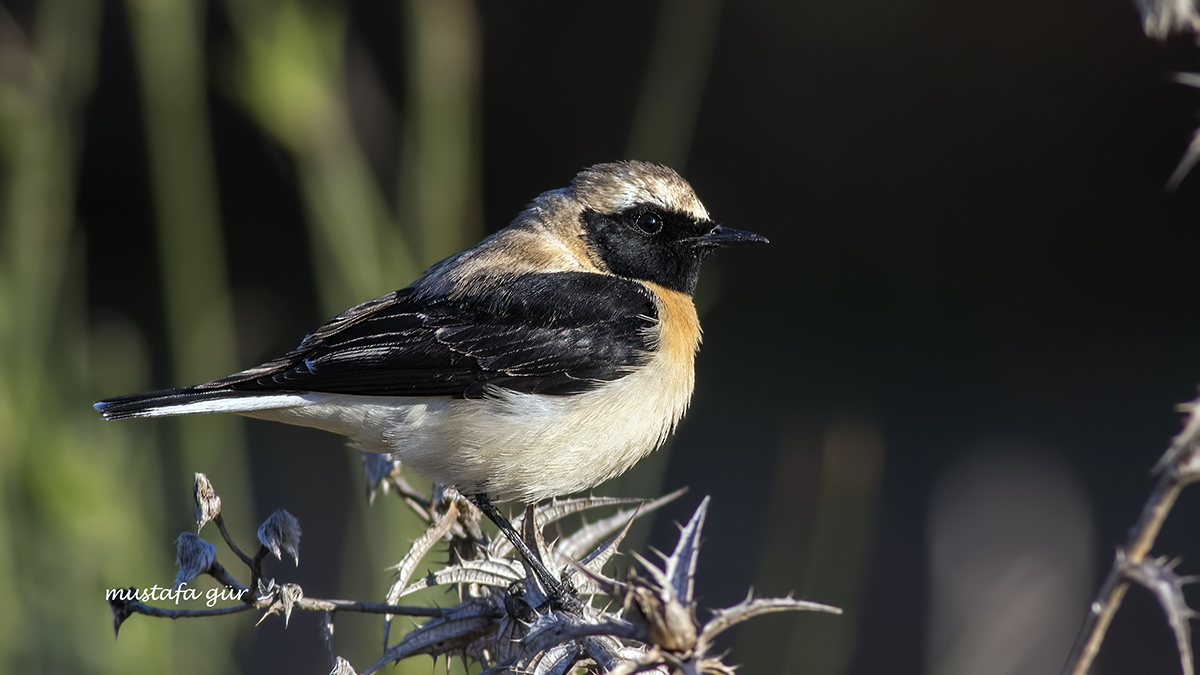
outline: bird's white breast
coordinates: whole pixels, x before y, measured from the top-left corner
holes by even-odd
[[[587,489],[620,474],[662,444],[686,410],[694,387],[694,357],[701,334],[692,300],[683,294],[649,284],[658,301],[657,347],[647,363],[626,376],[585,393],[568,396],[550,396],[498,390],[483,399],[454,399],[443,397],[381,397],[317,393],[297,394],[296,406],[244,413],[252,416],[325,429],[351,437],[357,447],[374,452],[391,452],[419,473],[468,493],[485,492],[495,500],[531,502]]]

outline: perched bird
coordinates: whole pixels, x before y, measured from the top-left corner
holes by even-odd
[[[409,286],[347,310],[305,338],[293,352],[254,368],[201,385],[111,398],[94,405],[107,420],[225,411],[345,434],[362,450],[392,454],[417,472],[466,494],[505,529],[492,500],[532,502],[589,488],[622,473],[663,443],[687,408],[694,386],[694,362],[701,331],[692,298],[702,260],[717,247],[767,241],[762,236],[716,225],[687,182],[668,167],[631,161],[596,165],[579,173],[569,187],[540,194],[511,224],[476,245],[435,265]]]

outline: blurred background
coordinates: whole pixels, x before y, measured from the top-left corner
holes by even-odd
[[[1180,424],[1175,404],[1194,398],[1200,378],[1196,293],[1200,175],[1163,190],[1197,123],[1200,94],[1169,79],[1200,64],[1187,38],[1163,46],[1145,39],[1133,3],[1066,0],[975,3],[954,0],[554,2],[260,0],[3,0],[0,4],[0,611],[0,670],[7,672],[328,672],[315,614],[255,624],[252,614],[202,620],[129,619],[114,643],[104,589],[171,583],[174,537],[191,527],[191,474],[206,471],[220,492],[233,537],[248,546],[261,519],[282,506],[304,525],[303,566],[268,565],[268,575],[301,584],[308,596],[379,600],[417,527],[395,496],[366,505],[360,459],[340,438],[305,429],[222,417],[103,424],[89,404],[100,397],[206,381],[279,355],[336,312],[409,283],[423,268],[503,226],[539,192],[564,186],[582,166],[629,157],[667,163],[688,177],[718,221],[769,236],[770,247],[726,251],[707,261],[697,296],[705,331],[693,408],[668,447],[597,493],[651,496],[685,485],[692,491],[633,537],[665,549],[703,494],[713,496],[697,583],[704,607],[729,606],[753,589],[844,606],[844,616],[766,616],[727,639],[741,673],[1054,673],[1060,668],[1092,592],[1150,488],[1148,471]],[[1155,602],[1134,588],[1099,658],[1097,673],[1178,673],[1174,642]],[[1185,492],[1155,551],[1184,557],[1181,573],[1200,571],[1200,495]],[[337,651],[361,669],[380,653],[379,617],[338,616]],[[394,672],[444,672],[423,657]]]

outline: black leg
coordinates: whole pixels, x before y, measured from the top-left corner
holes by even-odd
[[[540,583],[545,589],[551,605],[560,609],[570,608],[579,602],[550,572],[528,546],[508,520],[503,516],[493,502],[485,494],[468,495],[468,499],[480,509],[499,529],[532,568]]]

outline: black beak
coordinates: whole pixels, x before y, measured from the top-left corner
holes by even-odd
[[[716,248],[734,245],[757,243],[769,243],[768,239],[760,235],[751,232],[733,229],[719,225],[716,225],[711,231],[702,236],[690,238],[687,241],[698,247]]]

